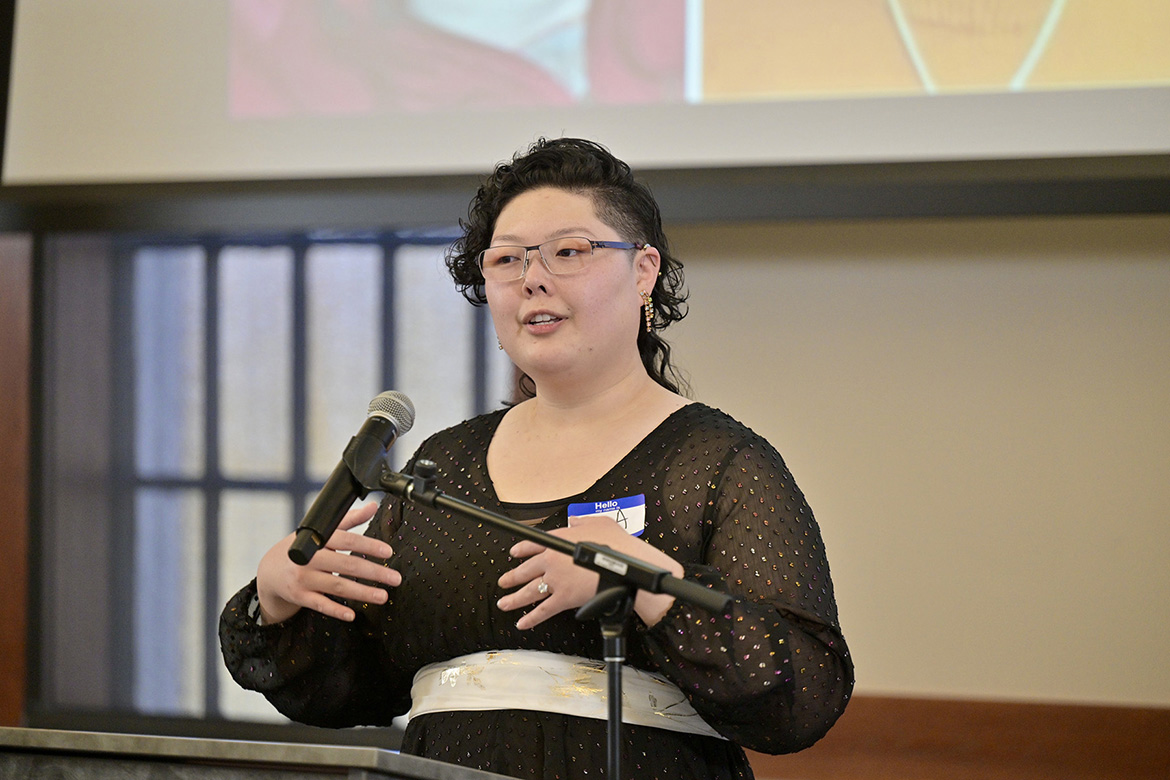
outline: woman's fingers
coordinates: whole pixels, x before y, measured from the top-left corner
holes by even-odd
[[[516,625],[518,630],[526,630],[537,625],[570,607],[560,604],[561,599],[553,595],[549,595],[518,619]]]
[[[320,549],[305,566],[298,566],[288,559],[287,551],[295,536],[286,537],[263,557],[257,575],[257,586],[265,622],[282,622],[304,607],[336,618],[349,621],[355,618],[354,610],[337,600],[344,599],[359,602],[381,604],[388,600],[387,587],[397,587],[402,581],[401,573],[386,564],[394,551],[388,543],[350,530],[368,522],[377,512],[377,503],[367,502],[348,511],[324,548]]]
[[[498,607],[504,611],[508,611],[529,606],[533,604],[548,598],[550,591],[548,584],[544,582],[543,578],[538,576],[525,578],[521,575],[517,575],[516,584],[521,586],[514,591],[500,598],[497,603]],[[500,587],[514,587],[511,585],[504,585],[505,578],[518,570],[513,570],[500,579]],[[544,589],[541,588],[541,583],[544,583]]]
[[[505,573],[499,578],[498,585],[503,588],[513,588],[522,586],[535,578],[546,570],[547,564],[541,557],[529,558]]]
[[[326,544],[327,549],[357,553],[375,558],[388,559],[394,552],[388,543],[373,537],[349,530],[368,522],[376,513],[378,506],[376,502],[367,502],[348,511]]]
[[[383,560],[389,559],[393,553],[393,548],[387,543],[378,539],[346,531],[338,530],[329,540],[326,549],[338,552],[355,553]]]
[[[318,569],[309,569],[298,573],[283,597],[299,607],[308,608],[345,621],[351,621],[356,617],[353,609],[337,600],[342,599],[355,602],[382,604],[387,602],[389,595],[384,586],[364,584],[339,573],[334,573]],[[385,582],[387,586],[402,581],[397,572],[392,572],[395,582]],[[356,571],[347,565],[338,564],[337,568],[345,568]],[[324,553],[319,551],[316,557]]]
[[[356,617],[354,610],[320,593],[310,593],[302,606],[328,616],[346,622],[352,622]]]
[[[310,570],[331,577],[341,575],[343,579],[367,580],[395,587],[401,583],[401,573],[377,560],[371,560],[347,553],[326,549],[318,552],[309,566]]]
[[[364,583],[343,575],[317,571],[306,575],[301,583],[303,598],[307,601],[314,601],[312,594],[323,594],[331,597],[363,602],[381,604],[388,600],[388,593],[384,586]]]
[[[598,577],[596,573],[575,565],[565,554],[547,551],[527,559],[516,567],[502,575],[498,582],[501,587],[517,589],[500,598],[496,604],[504,612],[536,605],[521,617],[516,624],[520,630],[528,629],[561,612],[581,606],[596,592]]]
[[[339,530],[346,531],[365,523],[372,519],[376,513],[378,506],[377,502],[370,501],[350,509],[343,517],[338,526]]]
[[[517,543],[509,550],[509,554],[513,557],[518,558],[527,558],[545,551],[547,548],[534,542],[525,540]]]

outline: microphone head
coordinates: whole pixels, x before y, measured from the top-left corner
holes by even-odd
[[[397,391],[385,391],[377,396],[370,402],[367,413],[368,417],[377,416],[385,418],[394,423],[397,437],[403,435],[410,430],[413,425],[415,417],[415,411],[412,401],[404,394]]]

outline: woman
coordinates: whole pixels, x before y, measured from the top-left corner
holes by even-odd
[[[439,490],[574,541],[594,541],[735,596],[727,615],[711,614],[662,594],[637,592],[628,644],[622,769],[635,778],[751,778],[743,747],[771,753],[798,751],[820,738],[844,710],[853,685],[852,663],[837,623],[833,590],[817,524],[778,453],[766,441],[723,413],[682,397],[667,345],[657,332],[684,315],[681,266],[671,257],[655,201],[621,161],[588,140],[544,140],[496,169],[479,190],[447,265],[469,301],[489,306],[500,345],[522,371],[522,401],[433,435],[414,454],[437,462]],[[578,622],[573,613],[596,592],[598,577],[559,554],[437,510],[390,498],[378,509],[364,537],[348,531],[374,515],[373,505],[351,511],[329,543],[305,568],[288,561],[289,536],[265,554],[255,581],[231,599],[222,617],[221,638],[226,661],[239,684],[262,692],[294,720],[325,726],[384,725],[413,707],[402,751],[524,778],[597,777],[605,766],[606,726],[597,671],[601,644],[596,624]]]

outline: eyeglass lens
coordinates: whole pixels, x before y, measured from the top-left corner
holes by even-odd
[[[588,239],[581,237],[562,237],[542,243],[536,248],[546,267],[552,274],[562,274],[571,273],[584,267],[585,260],[593,254],[593,247]],[[481,269],[485,278],[497,281],[508,281],[522,278],[526,272],[531,259],[530,250],[522,246],[498,246],[488,248],[481,253],[480,260]]]

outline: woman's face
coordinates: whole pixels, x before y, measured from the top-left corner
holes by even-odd
[[[643,323],[641,291],[652,291],[660,262],[656,248],[641,250],[597,248],[581,270],[568,274],[552,275],[533,249],[526,275],[518,281],[485,283],[486,295],[499,341],[517,366],[540,384],[541,379],[562,375],[582,381],[599,380],[638,368],[640,361],[637,348],[638,329]],[[500,212],[490,244],[532,246],[562,236],[582,236],[593,240],[620,241],[628,240],[596,216],[592,197],[554,188],[538,188],[519,194]]]

